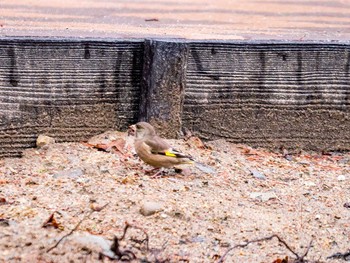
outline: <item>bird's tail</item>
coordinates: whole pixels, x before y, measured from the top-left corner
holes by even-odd
[[[215,174],[216,172],[216,170],[215,169],[211,167],[206,165],[199,162],[193,161],[195,162],[193,162],[196,168],[205,173],[210,174]]]

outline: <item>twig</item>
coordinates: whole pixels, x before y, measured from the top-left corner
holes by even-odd
[[[270,240],[274,238],[277,238],[279,242],[283,244],[290,252],[296,256],[296,262],[304,262],[304,258],[308,253],[312,245],[312,240],[310,243],[306,251],[303,256],[300,256],[292,249],[290,247],[285,241],[278,236],[278,235],[275,234],[270,236],[262,238],[252,240],[245,243],[232,246],[221,256],[217,263],[223,263],[225,258],[229,252],[236,248],[240,247],[241,248],[245,247],[252,243],[258,243],[256,242],[266,241]]]
[[[113,242],[110,248],[114,255],[113,257],[106,255],[102,253],[100,255],[106,256],[110,259],[115,260],[113,259],[118,259],[130,261],[134,259],[136,259],[136,255],[130,250],[126,250],[122,251],[120,248],[120,244],[119,243],[120,239],[119,239],[115,236],[113,240]],[[127,229],[126,227],[125,229]]]
[[[131,239],[134,243],[141,244],[145,243],[146,249],[145,247],[146,252],[150,253],[154,256],[155,260],[155,262],[160,263],[164,262],[169,262],[168,258],[164,260],[159,260],[157,257],[156,253],[152,252],[154,251],[149,248],[149,236],[146,231],[142,228],[138,226],[132,225],[127,222],[125,222],[125,226],[123,230],[123,232],[120,238],[116,236],[114,237],[113,242],[110,248],[110,250],[113,254],[114,255],[110,255],[109,253],[100,252],[99,256],[102,260],[103,257],[107,257],[111,260],[115,260],[130,261],[137,259],[136,255],[133,251],[128,249],[124,250],[123,251],[120,247],[120,241],[124,239],[125,239],[128,229],[133,228],[141,231],[144,233],[145,237],[144,239],[137,239],[131,238]],[[142,251],[141,247],[136,249]],[[150,262],[146,260],[145,262]],[[132,246],[135,248],[137,247]]]
[[[299,259],[304,260],[304,259],[307,255],[309,251],[312,246],[313,240],[311,240],[305,252]]]
[[[113,242],[110,248],[110,249],[117,257],[117,259],[121,259],[124,257],[126,257],[128,261],[131,261],[132,259],[136,259],[136,255],[130,250],[126,250],[122,251],[120,248],[119,241],[123,240],[125,238],[127,231],[131,225],[127,222],[126,221],[122,236],[119,238],[115,236],[113,240]]]
[[[350,250],[344,253],[338,252],[327,257],[327,259],[340,259],[349,260],[350,258]]]
[[[145,243],[146,245],[146,250],[148,251],[150,250],[149,245],[149,236],[146,231],[142,228],[138,226],[131,225],[127,222],[125,223],[129,226],[127,227],[131,227],[142,231],[146,237],[142,240],[137,240],[133,239],[132,241],[136,242],[137,243],[141,243],[139,244]],[[125,232],[122,237],[123,239],[125,235]]]
[[[100,211],[104,209],[109,203],[109,202],[105,204],[105,205],[101,207],[97,210],[92,210],[80,220],[72,230],[68,233],[60,238],[56,243],[56,244],[48,249],[47,250],[46,252],[49,252],[54,249],[66,238],[71,235],[78,229],[82,222],[91,216],[91,214],[95,212],[96,211]]]

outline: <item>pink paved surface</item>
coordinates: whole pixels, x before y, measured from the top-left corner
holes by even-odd
[[[288,1],[268,0],[181,0],[177,1],[173,0],[164,1],[156,0],[120,0],[87,0],[79,1],[55,0],[51,1],[37,0],[0,0],[0,37],[29,36],[109,38],[181,38],[202,40],[207,39],[252,40],[285,40],[289,41],[310,40],[322,40],[329,41],[333,40],[350,41],[350,1],[346,0],[292,0]]]

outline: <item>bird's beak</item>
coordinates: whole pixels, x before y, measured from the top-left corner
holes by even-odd
[[[135,136],[136,134],[136,126],[134,125],[130,125],[128,128],[128,132],[127,130],[128,136]]]

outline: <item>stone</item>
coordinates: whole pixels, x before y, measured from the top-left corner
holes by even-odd
[[[109,173],[109,168],[106,166],[100,166],[99,169],[101,173]]]
[[[83,170],[79,168],[75,168],[77,169],[73,169],[63,170],[58,172],[54,175],[52,176],[55,178],[62,177],[66,177],[77,178],[83,176],[84,174]]]
[[[266,178],[266,176],[260,172],[254,169],[251,169],[250,171],[252,176],[258,179],[265,180]]]
[[[312,187],[316,186],[316,183],[315,183],[311,181],[305,181],[304,184],[305,186]]]
[[[145,202],[141,205],[140,212],[143,216],[149,216],[161,211],[163,211],[163,207],[160,203],[151,201],[146,201],[148,202]]]
[[[198,236],[193,237],[191,241],[194,243],[202,243],[206,242],[206,238],[202,236],[198,235]]]
[[[41,148],[48,145],[53,144],[55,143],[55,139],[51,137],[44,135],[39,135],[36,141],[36,146],[39,148]]]
[[[250,194],[250,198],[257,199],[262,201],[265,202],[271,199],[275,199],[276,198],[276,194],[273,192],[253,192]]]
[[[345,175],[339,175],[337,178],[338,181],[345,181],[346,179]]]
[[[93,249],[99,248],[100,249],[96,249],[101,251],[103,255],[107,256],[113,259],[117,259],[115,254],[111,249],[112,242],[111,241],[104,238],[105,237],[89,234],[77,234],[75,235],[70,237],[71,239],[77,243],[82,247],[85,247]]]

